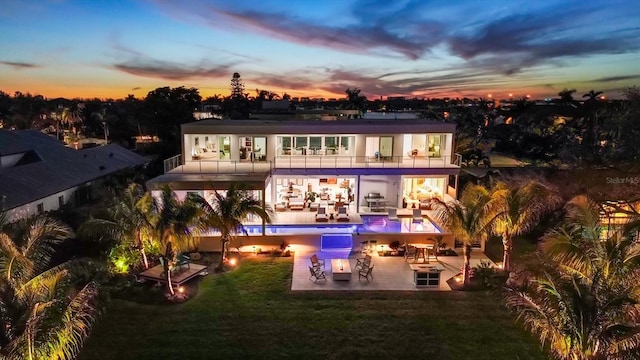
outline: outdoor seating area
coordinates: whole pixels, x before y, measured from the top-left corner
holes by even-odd
[[[403,247],[405,248],[404,254],[404,258],[406,262],[418,263],[422,258],[422,262],[429,264],[431,260],[432,261],[438,262],[437,250],[435,244],[409,244],[405,243]]]
[[[349,281],[333,279],[332,268],[320,266],[318,274],[319,278],[310,277],[310,268],[313,268],[311,260],[313,254],[318,262],[325,261],[328,266],[337,254],[330,252],[321,252],[307,253],[301,251],[295,253],[291,287],[291,291],[351,291],[364,290],[387,291],[452,291],[447,281],[460,273],[464,260],[462,256],[441,257],[436,261],[428,263],[421,263],[407,262],[402,256],[378,256],[375,252],[364,256],[358,251],[354,251],[342,258],[343,272],[348,263],[350,270]],[[432,268],[437,271],[439,281],[437,286],[416,286],[416,277],[426,272],[426,276],[430,276]],[[472,252],[471,257],[471,267],[478,266],[481,261],[490,261],[482,252]],[[362,265],[368,261],[371,266],[366,267]],[[424,281],[432,281],[430,277]]]

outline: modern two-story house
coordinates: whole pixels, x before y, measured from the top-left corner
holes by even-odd
[[[206,198],[214,190],[224,190],[232,182],[242,182],[255,191],[255,197],[279,212],[312,211],[321,204],[348,206],[350,213],[385,213],[390,209],[429,209],[431,198],[449,200],[456,197],[460,159],[454,152],[455,124],[416,119],[355,119],[331,121],[297,120],[225,120],[209,119],[182,125],[182,153],[165,161],[165,173],[149,182],[152,191],[168,185],[180,196],[185,196],[187,192],[198,192]]]

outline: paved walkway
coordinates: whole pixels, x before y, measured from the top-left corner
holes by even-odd
[[[296,291],[315,290],[351,290],[400,291],[452,291],[446,281],[459,273],[463,265],[464,258],[461,254],[456,257],[439,257],[437,262],[432,258],[430,264],[434,265],[438,263],[445,269],[441,274],[440,286],[431,288],[424,287],[416,288],[413,283],[414,274],[406,260],[401,256],[386,256],[380,257],[372,253],[374,268],[372,272],[373,279],[366,280],[359,277],[358,273],[354,270],[356,259],[364,256],[359,253],[349,252],[331,252],[297,251],[294,255],[294,261],[291,290]],[[340,258],[348,260],[353,272],[350,281],[332,281],[331,265],[330,258]],[[327,279],[315,282],[309,279],[310,256],[317,252],[319,259],[325,259],[326,275]],[[471,253],[471,266],[475,267],[483,260],[491,262],[481,251],[477,250]]]

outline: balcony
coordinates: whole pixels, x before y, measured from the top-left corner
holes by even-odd
[[[207,173],[251,173],[270,172],[276,169],[460,169],[460,155],[456,154],[452,157],[445,156],[438,158],[415,158],[398,156],[382,158],[355,156],[279,156],[265,162],[198,160],[189,161],[184,165],[180,155],[167,159],[164,164],[165,173],[186,173],[190,174]]]

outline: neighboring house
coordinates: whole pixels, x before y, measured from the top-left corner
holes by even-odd
[[[602,227],[602,239],[606,239],[614,233],[622,231],[625,225],[637,219],[640,214],[640,200],[627,201],[623,200],[618,201],[606,201],[599,206],[601,206],[600,215],[600,224]],[[635,234],[636,239],[640,239],[640,232]]]
[[[147,186],[156,190],[167,184],[182,198],[189,192],[198,192],[207,198],[214,189],[223,190],[232,182],[243,182],[253,189],[256,197],[277,210],[298,210],[309,206],[308,195],[312,192],[318,194],[315,201],[342,202],[358,213],[385,212],[389,208],[429,208],[431,198],[450,199],[456,198],[460,158],[454,151],[455,124],[413,119],[351,119],[334,121],[290,120],[203,120],[182,125],[182,154],[165,161],[165,174],[150,180]]]
[[[81,150],[77,150],[67,147],[61,142],[50,136],[35,130],[12,131],[0,129],[0,211],[7,212],[10,222],[29,215],[58,209],[69,202],[77,206],[91,200],[93,189],[109,176],[125,169],[144,165],[146,161],[143,157],[136,154],[115,144]]]

